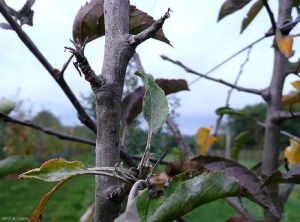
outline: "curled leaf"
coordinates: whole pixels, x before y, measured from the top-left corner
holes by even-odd
[[[237,11],[242,8],[250,2],[250,0],[226,0],[221,7],[221,8],[219,12],[218,21],[219,21],[224,18],[224,17],[233,13]]]
[[[276,33],[275,37],[278,48],[283,55],[287,58],[291,57],[293,54],[294,53],[292,48],[293,46],[293,36],[289,35],[285,36],[284,37],[279,29],[276,29]]]
[[[78,41],[82,43],[83,42],[89,42],[95,39],[105,35],[104,19],[103,6],[104,0],[92,0],[80,8],[75,18],[73,25],[73,39]],[[137,34],[143,31],[154,23],[156,21],[146,13],[138,9],[134,6],[130,6],[129,19],[129,30],[130,34]],[[161,28],[157,33],[158,34],[153,38],[171,45],[169,40],[165,36]]]
[[[300,144],[298,142],[291,138],[290,141],[290,146],[286,147],[285,152],[284,150],[284,155],[287,159],[290,164],[297,164],[300,160]]]
[[[243,20],[242,22],[241,31],[240,33],[242,33],[250,24],[261,10],[263,7],[263,1],[261,0],[257,0],[251,7],[246,16]]]
[[[78,161],[69,162],[61,158],[55,158],[57,159],[52,159],[42,164],[40,168],[33,169],[26,172],[20,175],[19,178],[30,179],[37,179],[49,182],[59,181],[68,179],[75,176],[87,173],[88,171],[87,169],[82,162]]]
[[[200,153],[201,155],[205,155],[213,143],[217,141],[217,137],[208,135],[210,134],[210,129],[206,128],[200,128],[197,132],[195,138],[197,142],[201,147],[200,148]]]

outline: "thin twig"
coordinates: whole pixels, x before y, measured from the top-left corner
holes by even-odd
[[[138,70],[139,71],[143,73],[145,73],[145,71],[142,65],[139,54],[137,52],[133,55],[132,59],[134,60],[136,67]]]
[[[165,14],[165,15],[160,18],[160,19],[156,21],[149,27],[147,29],[136,35],[130,35],[128,39],[128,43],[131,45],[136,47],[137,46],[148,39],[154,37],[156,34],[162,27],[166,19],[168,19],[170,16],[170,12],[173,11],[169,8]]]
[[[134,155],[130,156],[135,160],[141,160],[142,158],[142,156]],[[153,158],[150,157],[150,162],[155,163],[157,162],[157,159]],[[160,164],[165,165],[169,164],[169,162],[165,161],[161,161]]]
[[[14,118],[9,116],[2,112],[0,112],[0,119],[6,122],[14,123],[15,124],[24,126],[29,127],[36,130],[44,132],[46,134],[54,136],[62,140],[73,141],[95,146],[96,144],[94,141],[79,137],[71,136],[67,134],[59,132],[53,130],[42,126],[37,124],[32,123],[32,122],[27,120],[25,121]]]
[[[150,178],[153,174],[153,172],[157,166],[158,165],[160,164],[167,155],[168,153],[172,148],[171,145],[168,149],[163,152],[155,163],[150,172],[147,178],[147,179],[151,179]]]
[[[269,5],[267,0],[261,0],[263,3],[268,13],[272,26],[273,31],[275,34],[277,27],[276,22],[272,11]]]
[[[16,33],[20,39],[27,47],[32,53],[39,61],[54,79],[63,91],[78,113],[78,117],[81,122],[94,132],[96,132],[96,126],[94,122],[88,115],[68,85],[65,81],[60,71],[52,66],[44,56],[31,39],[22,29],[19,25],[10,14],[7,9],[3,0],[0,0],[0,12]]]
[[[61,75],[63,75],[66,69],[73,58],[74,56],[74,54],[72,54],[69,58],[64,64],[62,67],[61,72],[60,70]]]
[[[27,121],[20,120],[9,116],[4,113],[0,112],[0,120],[27,127],[37,130],[49,135],[54,136],[58,138],[63,140],[77,142],[89,145],[95,146],[96,142],[85,138],[77,137],[62,133],[45,127],[37,124],[32,123],[32,122],[27,120]],[[140,160],[141,158],[142,157],[137,157],[133,158],[129,155],[126,149],[122,148],[120,150],[120,156],[129,166],[136,167],[136,165],[134,159]]]
[[[204,75],[208,75],[210,74],[228,62],[249,48],[252,47],[266,38],[269,37],[273,36],[275,32],[274,33],[273,29],[269,32],[265,33],[265,35],[259,38],[253,42],[243,48],[239,50],[235,53],[224,60],[216,65],[204,74]],[[283,33],[285,33],[289,31],[294,27],[300,22],[300,16],[293,21],[286,23],[280,27],[280,31]],[[189,85],[191,85],[193,84],[202,78],[203,77],[199,77],[189,83]]]
[[[286,131],[282,130],[280,130],[280,134],[281,134],[289,138],[291,138],[295,140],[300,143],[300,138]],[[257,125],[258,125],[265,128],[265,123],[263,123],[259,121],[257,121]]]
[[[186,144],[183,139],[182,135],[179,129],[171,117],[169,116],[166,121],[167,124],[173,134],[176,141],[177,145],[179,149],[184,155],[185,156],[189,159],[193,158],[194,154],[191,150]]]
[[[258,43],[266,38],[267,37],[263,36],[243,48],[238,51],[221,62],[215,66],[205,73],[203,75],[207,76],[213,72],[218,69],[225,64],[234,58],[238,55],[250,48],[251,48]],[[196,82],[202,78],[204,78],[200,76],[188,84],[190,85],[194,84]]]
[[[233,84],[223,80],[224,79],[217,79],[212,77],[206,76],[203,74],[195,71],[184,65],[182,62],[173,60],[166,56],[163,56],[162,54],[161,58],[174,64],[179,66],[185,70],[186,72],[191,73],[212,81],[217,82],[224,85],[228,86],[235,89],[239,91],[250,93],[258,95],[262,95],[262,91],[260,90],[249,88],[242,87],[238,86],[236,86]]]
[[[226,200],[228,204],[232,207],[239,213],[247,218],[252,219],[253,219],[252,215],[250,215],[250,214],[247,210],[243,205],[238,197],[227,197]]]
[[[252,48],[252,46],[248,48],[248,52],[247,53],[246,58],[242,64],[241,64],[239,72],[234,82],[234,85],[237,86],[239,80],[243,72],[245,65],[248,63],[250,56]],[[214,135],[216,135],[218,134],[218,130],[222,121],[223,115],[220,115],[217,120],[214,132]],[[234,89],[235,88],[232,88],[228,90],[228,93],[225,104],[225,107],[229,107],[229,104],[232,93]]]

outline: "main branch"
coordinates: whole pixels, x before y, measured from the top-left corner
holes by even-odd
[[[262,173],[263,177],[267,177],[278,168],[279,148],[280,122],[275,120],[274,118],[282,109],[282,92],[285,79],[288,67],[288,59],[284,57],[280,51],[275,48],[274,51],[274,61],[273,72],[271,80],[269,87],[269,100],[267,103],[267,111],[265,125],[264,147],[263,151],[262,166]],[[286,22],[291,20],[292,0],[279,0],[279,4],[278,25],[279,27]],[[274,203],[279,207],[278,185],[271,185],[267,187],[267,190]],[[278,218],[276,218],[266,209],[264,221],[271,222],[278,221]]]

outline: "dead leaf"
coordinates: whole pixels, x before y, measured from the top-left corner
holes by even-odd
[[[80,42],[89,42],[95,39],[105,35],[104,19],[103,6],[104,0],[91,0],[82,6],[79,10],[74,20],[73,25],[73,39]],[[129,33],[135,35],[143,31],[154,23],[155,21],[151,16],[144,12],[138,9],[134,6],[130,6],[129,19]],[[171,45],[169,40],[165,36],[162,29],[160,29],[153,38]]]
[[[276,33],[275,37],[278,48],[283,55],[287,58],[291,57],[293,54],[293,49],[292,51],[293,43],[293,36],[289,35],[285,36],[284,37],[279,29],[276,29]]]
[[[184,172],[203,172],[203,165],[196,161],[186,160],[178,160],[168,164],[165,169],[165,172],[171,177],[180,174]]]
[[[300,102],[300,96],[299,92],[295,91],[293,91],[289,92],[286,96],[285,94],[282,98],[282,104],[285,105],[290,105]]]
[[[169,177],[168,176],[165,172],[163,172],[150,178],[150,183],[154,185],[155,186],[157,190],[161,191],[165,188],[164,187],[168,181]]]
[[[287,147],[284,152],[284,155],[287,159],[290,164],[297,164],[300,160],[300,144],[298,142],[291,138],[290,141],[290,146]]]

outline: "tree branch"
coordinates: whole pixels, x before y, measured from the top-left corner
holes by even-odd
[[[250,214],[245,208],[242,204],[239,198],[237,197],[227,197],[226,200],[228,204],[232,207],[239,213],[247,218],[252,219],[253,219],[252,215],[250,215]]]
[[[63,91],[78,113],[78,117],[81,122],[94,132],[96,132],[96,126],[92,119],[88,115],[84,109],[81,105],[76,97],[63,78],[63,73],[67,65],[63,67],[62,72],[52,66],[40,51],[30,38],[22,29],[19,25],[13,18],[8,11],[3,0],[0,0],[0,12],[10,25],[16,33],[20,39],[27,47],[32,53],[39,61],[54,79]]]
[[[233,84],[228,82],[221,79],[218,79],[204,75],[204,74],[197,72],[184,65],[182,62],[173,60],[169,58],[166,56],[162,55],[161,58],[174,64],[179,66],[185,70],[186,72],[191,73],[206,79],[228,86],[235,89],[239,91],[250,93],[262,96],[262,90],[260,90],[236,86]]]
[[[243,70],[246,64],[248,63],[250,55],[252,48],[252,46],[248,48],[248,50],[247,55],[245,61],[241,64],[239,72],[235,79],[234,86],[237,86],[239,80],[243,72]],[[214,136],[215,134],[217,137],[218,131],[218,130],[222,121],[223,115],[220,115],[217,120],[214,132]],[[227,99],[226,97],[225,107],[229,107],[229,103],[232,93],[234,89],[235,88],[232,88],[228,90]]]
[[[286,131],[282,130],[280,130],[280,134],[281,134],[289,138],[291,138],[295,140],[300,143],[300,138]],[[260,126],[265,128],[266,127],[265,123],[263,123],[259,121],[257,121],[257,124]]]
[[[138,46],[138,45],[147,40],[155,36],[157,32],[161,29],[166,19],[168,19],[170,16],[171,9],[169,7],[168,9],[164,16],[162,16],[159,20],[155,21],[152,25],[145,30],[140,33],[136,35],[130,35],[130,37],[128,39],[129,44],[134,47]]]
[[[187,159],[190,159],[194,157],[194,155],[190,148],[188,147],[184,141],[180,131],[175,123],[171,117],[169,116],[166,121],[166,123],[172,132],[175,138],[177,145],[180,150],[184,155],[185,156],[189,158]]]
[[[300,118],[300,112],[290,113],[291,112],[281,111],[277,113],[278,114],[273,116],[274,120],[281,121],[283,120],[294,119]]]
[[[94,147],[96,144],[96,142],[85,138],[77,137],[62,133],[42,126],[37,124],[35,124],[30,121],[23,121],[9,116],[4,113],[0,112],[0,118],[2,121],[11,123],[28,127],[45,133],[46,134],[57,137],[57,138],[68,141],[78,142],[84,144],[91,145]],[[134,160],[139,160],[142,158],[135,156],[134,158],[129,155],[126,149],[122,148],[121,148],[120,152],[120,156],[130,167],[134,167],[137,165],[136,164]],[[155,162],[155,159],[153,159],[153,162]]]
[[[282,189],[279,195],[279,202],[280,206],[279,204],[280,209],[279,209],[281,213],[283,211],[286,201],[287,203],[288,198],[292,191],[295,185],[296,184],[284,184],[282,187]]]
[[[274,35],[276,33],[272,30],[274,29],[272,29],[266,33],[265,34],[265,35],[261,37],[256,40],[238,51],[221,62],[219,63],[204,74],[204,75],[208,75],[210,74],[237,56],[249,48],[252,47],[263,40],[267,37],[270,37]],[[284,24],[280,27],[280,31],[283,33],[289,33],[300,21],[300,16],[293,21]],[[189,84],[189,85],[193,84],[202,78],[203,77],[198,77],[190,83]]]
[[[276,22],[273,14],[272,10],[271,10],[267,0],[262,0],[263,3],[268,13],[272,26],[273,31],[275,34],[277,27]]]
[[[6,122],[14,123],[15,124],[24,126],[29,127],[36,130],[44,132],[46,134],[54,136],[62,140],[72,141],[95,146],[95,142],[84,138],[67,135],[67,134],[59,132],[53,130],[42,126],[37,124],[35,124],[30,121],[24,121],[13,118],[9,116],[2,112],[0,112],[0,119],[1,119]]]

